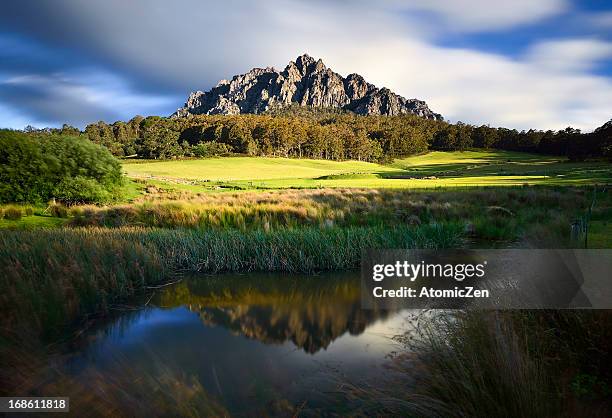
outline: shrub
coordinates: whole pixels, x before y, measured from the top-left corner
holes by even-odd
[[[105,189],[103,185],[93,179],[78,176],[74,178],[67,178],[61,181],[53,190],[53,196],[60,201],[68,203],[97,202],[102,202],[110,199],[110,195],[109,191]]]
[[[33,208],[31,206],[27,206],[23,208],[26,216],[32,216],[34,212]]]
[[[68,209],[64,206],[60,204],[51,204],[49,208],[49,212],[52,216],[60,218],[66,218],[68,215]]]
[[[200,157],[205,157],[220,156],[229,154],[232,152],[232,148],[229,144],[214,142],[201,142],[191,148],[193,155],[195,156]]]
[[[4,213],[3,215],[5,219],[10,220],[18,220],[22,218],[23,213],[20,207],[11,206],[4,209]]]

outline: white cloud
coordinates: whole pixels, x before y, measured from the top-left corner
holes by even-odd
[[[570,125],[589,131],[612,117],[612,80],[575,71],[560,72],[529,61],[517,61],[497,55],[468,50],[437,47],[418,41],[408,41],[400,39],[382,46],[364,43],[360,47],[360,59],[354,60],[354,50],[335,50],[331,47],[324,51],[331,65],[346,73],[351,68],[357,68],[368,79],[379,85],[383,84],[410,97],[424,98],[432,108],[453,121],[459,120],[476,124],[487,123],[492,125],[519,128],[559,129]]]
[[[532,47],[525,56],[527,60],[535,65],[552,70],[565,71],[584,71],[592,69],[598,62],[612,57],[612,42],[607,42],[595,39],[565,39],[563,40],[542,41]]]
[[[497,30],[510,28],[518,25],[532,23],[562,13],[568,9],[570,4],[565,0],[520,0],[502,1],[480,0],[415,0],[407,2],[394,0],[396,6],[406,9],[430,12],[442,18],[446,25],[457,30],[472,32],[487,30]]]

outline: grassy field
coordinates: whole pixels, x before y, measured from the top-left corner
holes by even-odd
[[[256,188],[421,188],[475,186],[507,186],[528,184],[547,185],[579,185],[610,182],[612,178],[612,165],[604,162],[568,162],[564,158],[503,151],[467,151],[463,152],[435,152],[396,160],[387,165],[352,161],[299,160],[295,159],[251,157],[233,157],[180,161],[168,161],[124,162],[124,170],[128,177],[151,181],[158,185],[167,185],[176,189],[191,191],[202,191],[224,187],[247,189]]]

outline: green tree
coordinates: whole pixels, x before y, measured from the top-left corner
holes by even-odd
[[[106,149],[83,138],[63,136],[54,134],[36,136],[5,130],[0,132],[0,202],[22,202],[41,203],[53,198],[69,203],[80,202],[99,202],[111,199],[122,183],[121,165]]]

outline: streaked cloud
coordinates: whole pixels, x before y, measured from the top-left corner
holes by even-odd
[[[536,66],[552,70],[565,71],[583,71],[590,70],[599,63],[605,60],[612,58],[612,42],[607,42],[588,38],[586,39],[567,39],[547,41],[542,41],[531,47],[526,56],[527,61]]]
[[[502,30],[525,24],[533,23],[559,14],[569,9],[570,5],[566,0],[520,0],[504,1],[470,0],[455,1],[449,0],[417,0],[406,2],[399,1],[394,1],[396,6],[409,10],[414,10],[430,12],[440,17],[444,24],[449,28],[466,32],[491,31]]]
[[[15,113],[22,115],[16,122],[5,123],[5,127],[21,128],[26,115],[31,118],[28,124],[56,125],[62,123],[68,123],[78,126],[99,120],[113,121],[138,114],[158,114],[171,106],[175,99],[161,96],[138,94],[127,88],[121,80],[113,76],[94,72],[95,76],[88,74],[71,75],[56,73],[46,75],[30,74],[10,77],[0,81],[0,102],[10,103],[11,113],[0,108],[0,115],[6,114],[15,118]]]
[[[524,53],[514,57],[482,51],[475,45],[461,48],[444,46],[438,40],[459,33],[508,33],[568,13],[577,6],[565,0],[490,2],[480,0],[381,1],[266,0],[259,2],[229,0],[222,2],[187,0],[170,3],[162,0],[104,1],[57,0],[53,2],[8,1],[0,18],[4,33],[0,39],[13,39],[13,47],[0,52],[0,124],[10,124],[16,112],[53,123],[68,121],[80,125],[100,119],[126,119],[138,113],[170,114],[181,105],[190,90],[206,90],[221,80],[254,67],[273,65],[281,68],[304,51],[321,58],[332,68],[342,73],[358,72],[379,86],[386,86],[407,97],[426,99],[431,108],[452,120],[522,128],[562,128],[572,125],[589,131],[612,117],[612,75],[597,73],[593,69],[610,62],[610,42],[593,35],[550,40],[544,36],[523,46]],[[2,111],[2,106],[13,108],[11,114]]]
[[[612,29],[612,12],[604,12],[600,13],[591,13],[585,16],[585,20],[586,24],[592,25],[598,28],[607,29]]]

